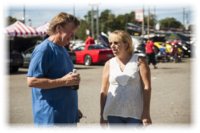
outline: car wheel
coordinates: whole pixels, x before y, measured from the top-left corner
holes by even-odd
[[[90,55],[86,55],[84,59],[84,65],[89,66],[92,64],[92,59]]]

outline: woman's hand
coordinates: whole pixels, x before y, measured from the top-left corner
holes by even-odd
[[[101,116],[100,121],[101,126],[107,126],[108,122],[108,121],[103,119],[103,116]]]
[[[142,122],[144,126],[147,126],[152,124],[152,123],[151,119],[150,114],[147,114],[143,113],[142,118]]]

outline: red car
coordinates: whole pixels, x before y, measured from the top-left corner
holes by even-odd
[[[108,60],[114,56],[111,49],[105,47],[105,46],[97,44],[93,44],[95,45],[86,46],[88,47],[83,46],[77,47],[79,48],[74,49],[76,56],[76,64],[83,64],[88,66],[92,64],[99,64],[104,63]]]

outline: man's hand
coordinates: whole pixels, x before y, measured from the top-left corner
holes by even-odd
[[[71,72],[67,74],[60,79],[63,80],[65,86],[70,86],[79,85],[80,81],[80,74],[76,73],[73,73]]]

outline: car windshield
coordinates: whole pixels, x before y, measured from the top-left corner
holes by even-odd
[[[76,47],[75,51],[80,51],[84,50],[85,47],[83,46],[81,46],[77,48]]]
[[[102,45],[98,44],[94,45],[91,45],[87,48],[90,49],[106,49],[106,47]]]
[[[32,47],[28,49],[23,53],[27,54],[31,54],[33,51],[35,47],[36,46]]]

